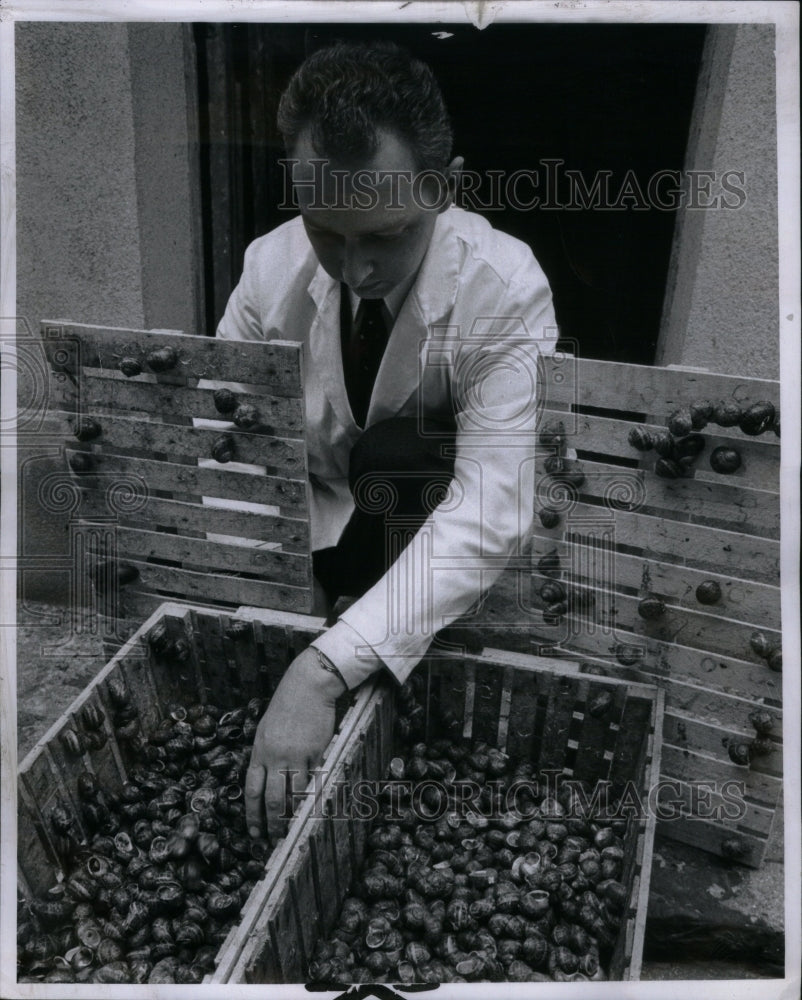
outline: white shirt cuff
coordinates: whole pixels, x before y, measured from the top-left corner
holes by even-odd
[[[354,689],[382,666],[384,662],[367,644],[364,638],[346,622],[339,620],[310,644],[322,652],[336,665],[349,689]]]

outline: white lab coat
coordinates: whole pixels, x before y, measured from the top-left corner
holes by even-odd
[[[530,533],[533,511],[537,356],[552,351],[557,334],[548,282],[527,245],[495,230],[481,217],[453,207],[438,216],[433,236],[417,277],[397,317],[375,382],[366,425],[396,416],[455,414],[457,429],[454,491],[432,514],[388,573],[347,611],[317,644],[338,664],[351,687],[383,663],[403,681],[425,652],[434,633],[464,613],[501,572],[505,558],[518,552]],[[216,335],[233,339],[298,341],[303,343],[307,441],[311,487],[311,533],[313,549],[335,545],[355,506],[347,484],[349,453],[362,432],[352,418],[343,377],[339,324],[340,286],[320,267],[298,217],[252,243],[246,252],[242,278],[230,298]]]

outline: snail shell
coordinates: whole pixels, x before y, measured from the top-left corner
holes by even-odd
[[[150,351],[146,357],[146,361],[151,370],[157,373],[168,371],[176,366],[178,359],[178,354],[172,346],[167,346],[162,348]]]
[[[149,984],[170,984],[175,983],[175,974],[179,964],[177,959],[173,956],[169,956],[158,961],[153,967],[149,975],[147,980]]]
[[[683,437],[690,434],[693,429],[693,419],[692,415],[688,409],[679,409],[671,414],[668,419],[667,424],[668,429],[671,434],[677,437]]]
[[[718,425],[724,427],[731,427],[737,425],[740,421],[742,413],[742,408],[732,400],[728,401],[724,400],[719,402],[713,407],[712,420]]]
[[[220,414],[232,414],[237,407],[237,397],[232,391],[226,388],[219,388],[214,393],[213,398],[215,407]]]
[[[94,981],[98,983],[111,984],[118,984],[127,983],[132,981],[132,975],[130,967],[125,961],[117,960],[106,964],[100,967],[94,974]]]
[[[629,431],[628,438],[629,444],[637,450],[644,452],[652,449],[654,445],[652,436],[648,430],[640,426],[636,426]]]
[[[101,427],[98,421],[92,418],[85,418],[76,420],[73,426],[73,432],[76,439],[82,442],[92,441],[101,435]]]
[[[256,407],[251,404],[245,403],[240,403],[234,412],[232,418],[237,427],[244,430],[250,430],[256,427],[260,424],[261,418],[259,412]]]
[[[118,366],[119,370],[128,378],[137,376],[142,373],[142,368],[138,359],[133,357],[128,356],[121,359]]]

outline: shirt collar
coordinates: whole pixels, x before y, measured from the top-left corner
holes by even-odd
[[[418,275],[417,270],[397,286],[383,298],[383,305],[391,326],[395,321],[402,307],[404,302]],[[353,316],[355,316],[359,305],[362,300],[349,288],[349,298]]]

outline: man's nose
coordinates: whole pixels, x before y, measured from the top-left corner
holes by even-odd
[[[372,271],[372,263],[362,247],[358,243],[346,240],[344,245],[341,268],[342,272],[342,280],[351,287],[359,287],[368,279]]]

